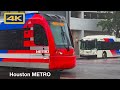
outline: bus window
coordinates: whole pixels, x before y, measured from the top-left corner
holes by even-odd
[[[41,25],[37,24],[35,24],[34,27],[34,42],[36,45],[40,45],[47,46],[48,44],[48,42],[46,34],[44,29]]]
[[[83,41],[81,39],[81,42],[80,49],[85,50],[83,49],[88,50],[96,49],[96,40],[87,41],[89,40]]]
[[[118,42],[98,42],[100,43],[99,46],[102,47],[98,50],[116,50],[120,49],[120,43]]]

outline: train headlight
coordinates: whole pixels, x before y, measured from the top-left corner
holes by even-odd
[[[74,50],[73,55],[75,55],[75,51]]]
[[[59,55],[63,55],[63,52],[59,51],[60,50],[56,50],[56,54]]]

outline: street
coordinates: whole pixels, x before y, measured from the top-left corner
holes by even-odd
[[[66,70],[62,71],[61,74],[61,79],[120,79],[120,58],[110,58],[108,59],[86,59],[88,60],[84,59],[79,59],[77,60],[77,64],[75,68],[74,69]]]
[[[61,79],[120,79],[120,58],[109,58],[107,59],[77,59],[76,63],[76,67],[72,69],[66,70],[61,71],[60,78]],[[11,77],[7,77],[9,76],[9,72],[31,72],[31,70],[24,69],[18,68],[9,68],[9,69],[5,67],[0,67],[0,79],[12,79]],[[38,78],[31,77],[33,78],[29,78],[32,79],[42,79],[37,77]],[[24,77],[21,79],[26,79],[28,78],[24,78]],[[36,71],[34,70],[33,70],[34,72]]]

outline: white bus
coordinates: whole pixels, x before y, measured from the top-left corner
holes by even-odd
[[[89,57],[93,56],[97,58],[103,58],[112,57],[116,57],[120,56],[120,38],[116,38],[115,36],[105,35],[90,35],[92,36],[87,36],[82,38],[80,41],[80,46],[79,44],[80,48],[79,51],[80,57]]]

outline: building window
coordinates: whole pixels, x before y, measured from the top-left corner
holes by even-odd
[[[89,12],[85,12],[84,15],[84,19],[91,19],[91,13]]]
[[[75,11],[71,11],[71,17],[77,18],[81,18],[81,12]]]
[[[84,19],[106,19],[108,15],[108,13],[103,13],[91,12],[84,12]],[[110,13],[109,14],[110,16]]]
[[[97,19],[97,13],[91,13],[91,19]]]
[[[104,13],[99,13],[98,16],[99,19],[105,19],[106,18],[106,14]]]

